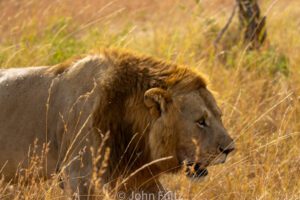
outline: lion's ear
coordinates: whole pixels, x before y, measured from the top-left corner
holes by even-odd
[[[166,90],[159,88],[152,88],[148,90],[147,90],[144,95],[144,101],[145,105],[149,108],[151,114],[157,117],[158,117],[163,113],[167,111],[167,105],[170,101],[171,103],[171,95]]]

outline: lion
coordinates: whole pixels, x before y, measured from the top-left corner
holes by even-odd
[[[202,74],[193,68],[170,63],[148,56],[140,55],[124,50],[116,50],[106,49],[96,54],[88,55],[73,61],[51,66],[4,69],[0,71],[0,144],[1,148],[0,157],[0,166],[4,166],[2,172],[8,180],[13,179],[18,168],[28,165],[27,154],[29,145],[35,140],[49,145],[45,167],[42,174],[48,179],[54,173],[62,173],[63,187],[71,195],[75,193],[85,200],[93,191],[91,181],[95,163],[90,150],[98,151],[101,155],[96,164],[96,169],[105,169],[101,175],[101,185],[129,194],[134,191],[138,192],[156,193],[165,189],[159,182],[159,176],[163,173],[172,173],[185,169],[186,175],[194,180],[208,175],[208,166],[224,163],[228,154],[234,150],[234,142],[227,132],[222,123],[222,114],[211,92],[207,87],[207,82]]]

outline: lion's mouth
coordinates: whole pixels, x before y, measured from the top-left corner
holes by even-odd
[[[208,171],[205,167],[201,167],[201,164],[199,163],[188,163],[190,164],[186,164],[185,172],[187,177],[192,178],[192,179],[195,178],[199,178],[204,177],[208,175]]]

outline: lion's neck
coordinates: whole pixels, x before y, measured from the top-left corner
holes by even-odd
[[[121,174],[134,170],[133,168],[138,168],[151,161],[148,137],[152,119],[148,110],[144,104],[144,95],[145,91],[153,87],[163,87],[163,81],[155,75],[156,73],[151,74],[151,70],[145,67],[145,64],[140,64],[138,61],[134,62],[129,60],[127,64],[123,62],[124,66],[114,66],[108,69],[105,77],[101,77],[100,87],[102,96],[100,101],[95,123],[103,132],[110,131],[110,144],[112,161],[111,166],[115,166],[120,162],[118,171],[119,170]],[[133,62],[135,65],[131,66]]]

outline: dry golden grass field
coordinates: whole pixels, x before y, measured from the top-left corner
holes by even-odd
[[[238,30],[238,18],[236,17],[216,49],[213,44],[218,33],[225,24],[232,10],[234,0],[189,0],[183,1],[159,0],[130,0],[126,1],[116,0],[75,0],[1,0],[0,5],[0,66],[4,68],[56,64],[74,56],[105,47],[119,47],[129,49],[163,59],[197,68],[209,77],[211,88],[218,93],[217,98],[224,115],[223,119],[226,127],[236,142],[236,151],[230,155],[226,164],[209,167],[209,175],[201,182],[189,181],[183,174],[164,175],[161,181],[183,199],[206,200],[245,199],[290,200],[300,199],[300,0],[260,0],[262,14],[267,15],[267,41],[259,51],[246,51],[245,47],[238,39],[241,34]],[[35,169],[39,164],[39,151],[32,158],[32,165],[14,186],[0,180],[0,199],[64,199],[55,179],[46,181],[34,178]]]

